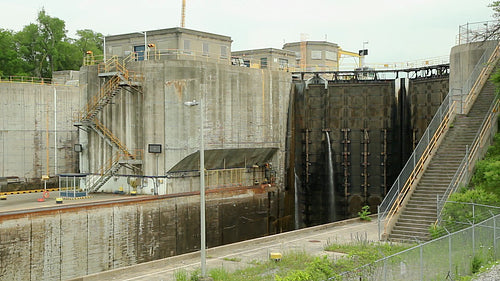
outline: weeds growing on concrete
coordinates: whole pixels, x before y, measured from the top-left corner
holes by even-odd
[[[382,255],[389,255],[410,247],[406,245],[378,243],[366,241],[360,243],[355,241],[347,244],[331,243],[329,242],[325,249],[327,251],[332,251],[345,254],[345,256],[336,259],[332,259],[325,256],[320,257],[312,256],[303,251],[284,253],[283,257],[280,262],[271,261],[252,261],[247,268],[229,272],[223,268],[218,268],[209,270],[209,276],[216,281],[272,281],[323,280],[337,275],[345,271],[353,269],[376,260],[382,257]],[[199,271],[191,274],[189,280],[186,274],[176,274],[176,281],[190,280],[195,281],[199,276]]]
[[[358,214],[361,220],[370,221],[373,219],[369,216],[372,213],[369,210],[370,206],[366,205],[362,207],[362,209]]]
[[[240,262],[241,260],[241,258],[234,257],[230,258],[227,257],[223,258],[223,260],[228,261],[236,262]]]

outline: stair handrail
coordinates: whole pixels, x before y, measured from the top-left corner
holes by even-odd
[[[107,174],[112,170],[114,166],[121,165],[121,160],[130,160],[131,158],[137,160],[142,159],[143,149],[134,149],[132,154],[123,153],[122,151],[118,151],[102,165],[98,170],[97,175],[100,177],[95,177],[95,179],[87,184],[87,191],[91,192],[96,191],[94,186]]]
[[[451,101],[451,95],[447,95],[439,109],[437,114],[435,115],[414,151],[391,189],[391,190],[397,186],[397,192],[392,192],[391,205],[388,205],[382,214],[387,218],[384,224],[384,236],[390,231],[390,225],[392,221],[404,205],[404,201],[409,193],[411,193],[415,187],[415,182],[423,173],[425,169],[425,165],[437,148],[439,141],[448,127],[455,114],[454,114],[456,102]],[[402,179],[404,182],[402,186],[400,184]]]
[[[87,103],[78,115],[79,115],[79,121],[87,121],[91,118],[93,113],[98,106],[100,101],[106,96],[115,91],[119,87],[120,77],[114,76],[105,83],[101,88],[98,93],[98,94],[91,97]]]
[[[411,155],[387,194],[384,199],[378,207],[378,216],[379,238],[381,240],[381,222],[384,221],[384,235],[387,235],[388,229],[392,220],[401,208],[400,204],[403,202],[407,194],[411,191],[410,188],[415,179],[423,172],[421,165],[414,171],[418,163],[424,163],[434,147],[436,142],[430,143],[431,139],[436,141],[440,138],[435,138],[436,133],[441,134],[443,129],[448,126],[448,121],[454,119],[455,115],[455,104],[457,103],[452,101],[452,91],[450,90],[438,109]],[[474,69],[484,65],[483,57],[487,57],[487,54],[494,55],[491,49],[486,49]],[[475,77],[476,81],[480,73],[473,71],[469,76],[468,82]],[[464,82],[464,87],[468,86]],[[425,161],[420,162],[421,158]],[[444,120],[446,122],[443,127]],[[453,108],[453,111],[448,111]]]
[[[468,183],[472,177],[472,173],[476,162],[487,151],[480,151],[486,143],[487,138],[486,136],[492,132],[491,129],[496,122],[499,114],[500,104],[500,99],[496,96],[488,111],[488,113],[483,120],[481,127],[478,130],[470,148],[467,149],[459,167],[453,177],[443,196],[437,199],[437,218],[435,225],[439,224],[442,218],[441,217],[444,206],[451,194],[455,192],[460,185]]]
[[[437,219],[435,224],[438,224],[441,220],[442,211],[447,200],[448,200],[452,193],[456,191],[460,184],[467,184],[470,180],[473,173],[470,173],[473,169],[478,158],[484,155],[485,151],[482,151],[481,155],[478,155],[479,149],[483,147],[486,134],[491,132],[491,128],[496,121],[498,114],[500,100],[496,96],[489,108],[488,113],[483,120],[479,129],[471,145],[465,153],[461,163],[442,197],[437,199],[436,212],[437,210]],[[469,92],[466,101],[471,104],[474,102],[492,73],[500,58],[500,42],[499,42],[489,57],[485,66],[484,63],[488,50],[485,51],[473,71],[474,72],[479,72],[477,69],[479,62],[483,66],[474,84],[468,88]],[[465,84],[464,88],[472,84],[469,78]],[[469,111],[472,105],[466,104],[467,112]]]
[[[134,155],[130,153],[128,148],[127,148],[125,144],[124,144],[106,127],[96,118],[94,118],[93,122],[100,131],[114,143],[117,145],[117,146],[123,153],[125,155],[130,159],[134,159]]]
[[[464,102],[465,110],[462,108],[464,114],[467,114],[474,103],[475,100],[481,91],[488,78],[489,78],[497,62],[500,57],[500,43],[496,45],[496,46],[490,54],[489,49],[485,50],[485,51],[474,68],[466,82],[462,88],[462,93],[469,93],[466,97]]]

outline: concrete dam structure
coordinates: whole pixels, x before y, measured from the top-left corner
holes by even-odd
[[[106,62],[85,65],[79,72],[79,86],[14,84],[0,83],[0,93],[3,97],[2,110],[13,114],[0,123],[2,177],[13,176],[35,179],[46,173],[55,179],[62,173],[78,173],[84,176],[77,187],[95,193],[137,192],[137,198],[102,204],[61,207],[17,213],[0,213],[0,280],[44,280],[65,279],[199,250],[200,135],[205,139],[205,172],[207,199],[207,239],[209,247],[355,216],[363,205],[369,205],[372,213],[387,192],[448,90],[448,65],[391,72],[402,77],[385,78],[380,72],[349,73],[335,72],[307,73],[295,78],[290,72],[270,68],[270,59],[258,69],[231,64],[229,38],[183,29],[147,32],[152,46],[147,54],[142,33],[108,37]],[[458,55],[466,64],[467,49]],[[201,55],[186,47],[200,47]],[[194,100],[199,106],[190,107],[185,104]],[[29,115],[22,107],[37,114]]]
[[[295,189],[296,199],[295,221],[302,226],[315,225],[356,216],[363,206],[368,205],[372,213],[376,213],[377,208],[423,133],[448,91],[448,78],[449,70],[447,64],[428,68],[401,70],[406,78],[386,79],[375,77],[382,76],[385,72],[349,73],[314,73],[315,77],[294,80],[294,86],[292,90],[291,135],[289,146],[290,158],[289,187]],[[392,76],[398,76],[397,72]]]

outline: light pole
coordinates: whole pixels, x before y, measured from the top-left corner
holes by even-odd
[[[204,135],[203,131],[204,117],[204,112],[203,107],[202,100],[201,98],[199,102],[195,100],[188,102],[183,103],[187,106],[195,106],[199,105],[200,109],[200,153],[199,151],[200,159],[200,231],[201,239],[200,243],[201,269],[201,275],[202,279],[206,279],[206,242],[205,209],[205,191],[204,154]]]
[[[147,48],[148,48],[147,43],[147,31],[143,31],[145,32],[138,32],[139,34],[143,34],[144,36],[144,53],[143,51],[144,60],[148,60],[147,57],[148,57]]]

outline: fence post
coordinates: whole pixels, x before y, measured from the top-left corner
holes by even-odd
[[[423,246],[424,245],[420,244],[420,280],[422,281],[424,280],[423,271],[424,273],[423,268]]]
[[[451,278],[452,276],[452,238],[452,234],[445,228],[447,227],[443,227],[448,234],[448,238],[449,254],[449,272]]]
[[[380,225],[381,227],[380,216],[381,216],[380,211],[380,205],[378,205],[377,208],[377,221],[378,235],[379,241],[383,240],[381,238],[381,232]]]
[[[489,209],[490,214],[492,215],[493,223],[493,255],[494,260],[496,260],[496,217]]]
[[[475,255],[475,225],[473,222],[472,227],[472,252],[474,258]]]
[[[497,256],[496,253],[496,218],[494,215],[493,220],[493,225],[494,231],[493,240],[494,254],[494,258],[495,260]]]
[[[473,219],[472,223],[474,226],[475,222],[475,205],[476,204],[472,203],[472,214],[473,216],[472,221]]]

